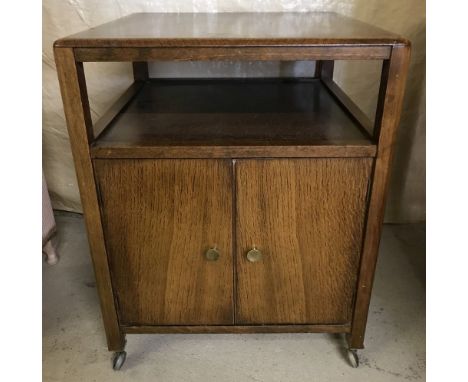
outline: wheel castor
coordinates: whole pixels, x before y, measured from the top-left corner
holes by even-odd
[[[353,368],[358,368],[359,366],[359,357],[356,349],[348,349],[348,359],[350,363]]]
[[[115,352],[113,359],[113,370],[117,371],[120,370],[124,363],[126,359],[126,351]]]

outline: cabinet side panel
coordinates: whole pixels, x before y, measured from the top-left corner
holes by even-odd
[[[232,210],[231,170],[229,161],[207,160],[94,160],[101,192],[104,226],[114,287],[118,296],[121,321],[128,325],[184,325],[233,324],[232,232],[231,228]],[[208,261],[205,257],[205,250],[215,247],[220,252],[218,261]]]
[[[238,161],[236,168],[237,210],[237,266],[238,270],[237,299],[238,323],[251,324],[345,324],[350,323],[359,262],[368,181],[372,162],[371,158],[353,159],[315,159]],[[245,253],[255,246],[263,253],[262,260],[252,263],[247,260]]]

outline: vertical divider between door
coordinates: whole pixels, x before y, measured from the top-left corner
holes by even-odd
[[[236,198],[237,192],[236,169],[236,159],[232,159],[231,163],[232,163],[231,167],[232,191],[232,257],[233,287],[233,324],[236,325],[237,323],[237,258],[237,202]]]

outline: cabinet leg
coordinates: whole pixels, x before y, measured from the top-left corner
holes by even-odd
[[[107,343],[109,352],[110,351],[116,352],[123,351],[125,347],[126,343],[126,334],[120,331],[117,333],[112,333],[112,335],[107,337]]]
[[[349,349],[363,349],[364,347],[364,337],[358,333],[352,331],[351,333],[346,334],[346,338],[347,344]]]

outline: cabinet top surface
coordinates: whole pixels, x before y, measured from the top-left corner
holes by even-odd
[[[276,46],[350,45],[379,45],[408,44],[407,40],[377,27],[335,13],[321,12],[310,12],[306,13],[136,13],[56,41],[55,47],[152,47],[169,46],[173,47],[208,46],[255,46],[264,45]]]

